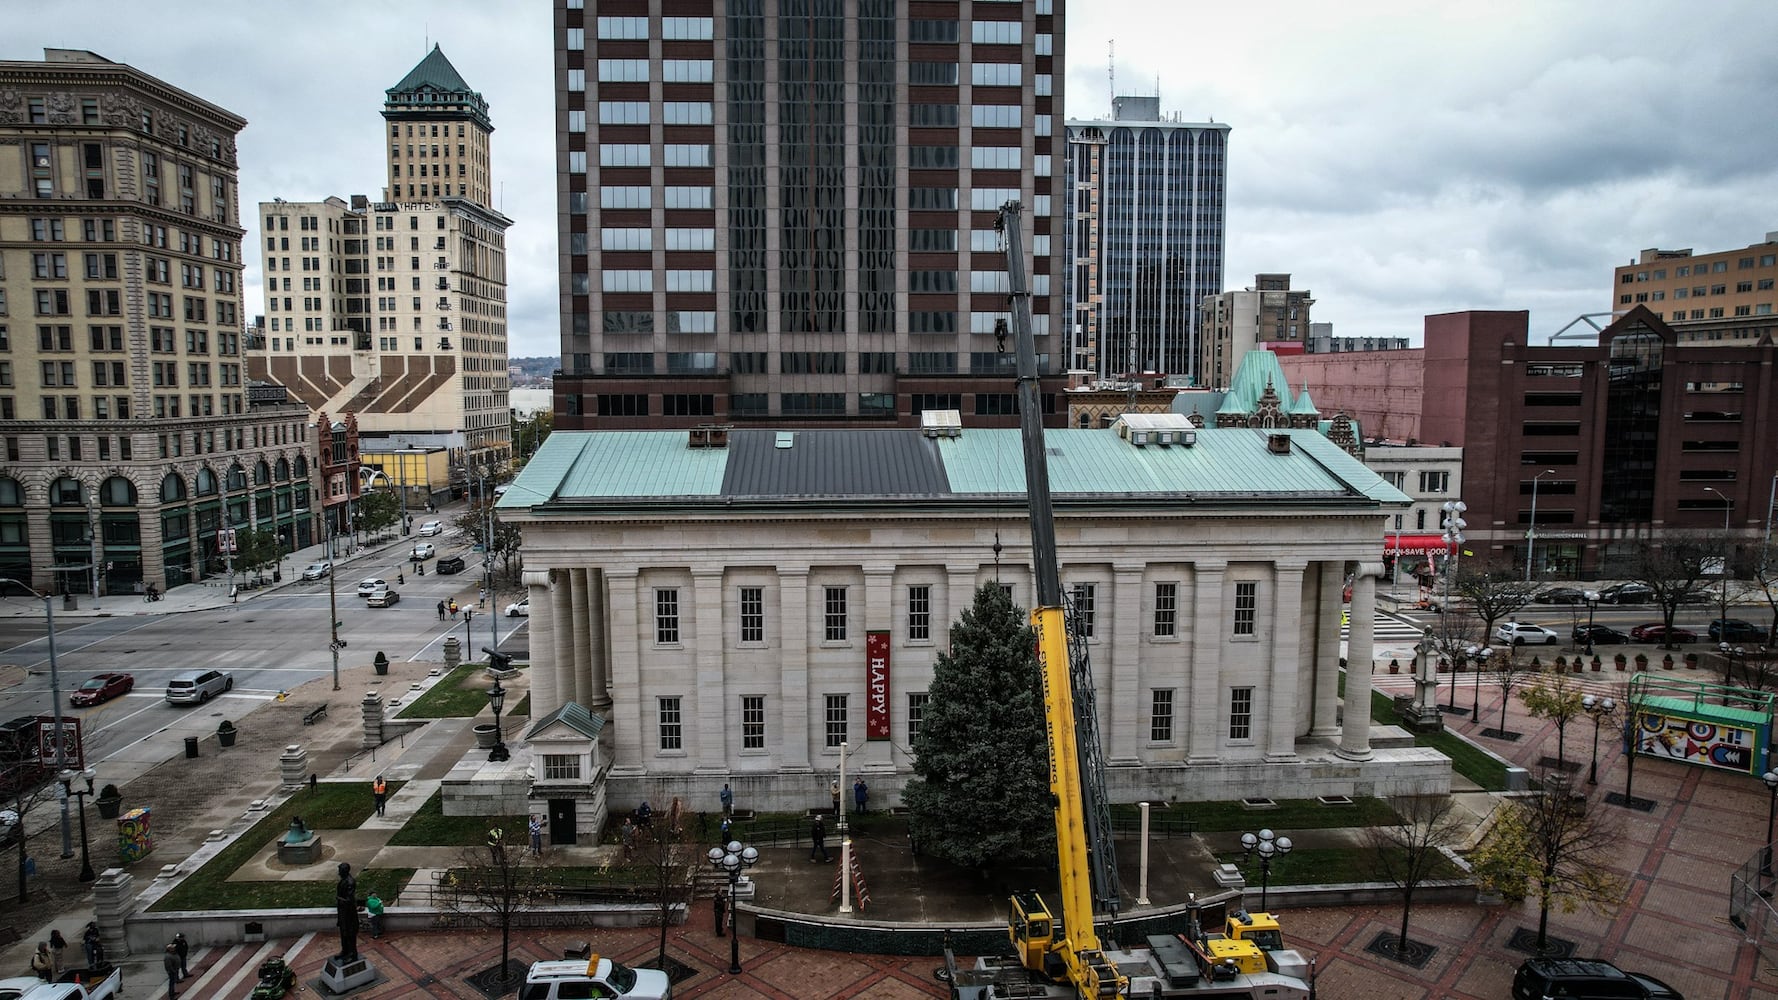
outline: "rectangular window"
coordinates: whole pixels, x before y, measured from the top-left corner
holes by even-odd
[[[1150,742],[1164,743],[1173,741],[1174,717],[1174,691],[1170,689],[1154,689],[1151,693],[1151,725]]]
[[[739,641],[743,643],[764,643],[764,621],[763,588],[757,587],[741,587],[739,596],[740,610]]]
[[[847,587],[825,587],[824,614],[824,636],[826,641],[845,641],[847,637]]]
[[[659,749],[665,751],[678,751],[683,749],[683,738],[681,698],[677,696],[658,697],[659,727]]]
[[[662,588],[655,591],[657,644],[676,644],[680,643],[679,596],[677,588]]]
[[[1449,472],[1420,471],[1419,476],[1419,493],[1444,493],[1449,491]]]
[[[754,695],[741,697],[742,707],[741,715],[742,727],[742,750],[765,750],[765,696]]]
[[[1254,689],[1250,687],[1238,687],[1231,690],[1231,696],[1228,738],[1232,740],[1250,740],[1252,736],[1253,699]]]
[[[1072,587],[1073,617],[1075,627],[1079,635],[1085,638],[1091,638],[1095,636],[1096,613],[1096,584],[1077,584]]]
[[[926,692],[908,693],[907,725],[908,729],[907,737],[910,747],[919,735],[922,726],[924,710],[929,702],[929,694]]]
[[[908,587],[908,625],[907,636],[909,640],[921,641],[930,640],[931,597],[929,585],[917,585]]]
[[[574,781],[581,779],[581,756],[569,754],[544,754],[543,759],[543,779],[547,781]]]
[[[1176,635],[1177,619],[1177,583],[1156,583],[1155,592],[1154,617],[1154,636],[1159,637],[1171,637]]]
[[[1235,583],[1234,627],[1232,632],[1236,635],[1255,635],[1257,610],[1257,582],[1244,581]]]
[[[835,695],[825,695],[824,725],[825,729],[825,747],[836,749],[848,741],[848,695],[843,694]]]

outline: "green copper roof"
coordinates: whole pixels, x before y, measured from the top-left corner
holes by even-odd
[[[525,739],[531,739],[558,721],[589,739],[596,739],[605,724],[605,717],[591,713],[583,706],[570,700],[560,708],[533,725],[525,735]]]
[[[472,90],[436,43],[432,49],[389,93],[416,91],[429,87],[437,91],[452,92],[468,92]]]
[[[1292,409],[1292,399],[1289,384],[1275,353],[1271,351],[1255,349],[1245,353],[1233,377],[1228,393],[1217,413],[1251,414],[1258,408],[1259,402],[1268,386],[1272,387],[1284,412],[1299,412]]]
[[[1296,398],[1294,402],[1288,403],[1286,411],[1293,414],[1319,415],[1319,413],[1310,396],[1307,380],[1305,380],[1304,386],[1300,394]]]
[[[460,117],[466,114],[488,131],[492,131],[487,101],[465,81],[436,43],[433,48],[398,84],[388,90],[383,115],[390,120],[425,118],[431,120]]]

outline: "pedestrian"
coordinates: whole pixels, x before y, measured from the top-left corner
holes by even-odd
[[[478,588],[478,607],[485,608],[487,599],[487,592],[484,586],[483,588]]]
[[[32,972],[45,982],[51,982],[54,977],[54,962],[47,941],[40,941],[36,951],[31,958],[30,965]]]
[[[725,817],[721,820],[720,827],[720,838],[719,843],[725,845],[729,842],[732,823],[731,818]]]
[[[163,957],[163,965],[167,978],[167,1000],[176,1000],[176,989],[179,978],[179,960],[173,943],[169,942],[165,947]]]
[[[630,817],[626,816],[620,832],[620,840],[626,862],[634,860],[637,836],[637,828]]]
[[[733,794],[730,785],[725,782],[719,794],[722,814],[725,818],[732,817],[733,811]]]
[[[714,932],[717,937],[725,936],[725,915],[727,900],[727,889],[719,888],[713,899]]]
[[[530,838],[530,847],[532,855],[540,858],[542,851],[543,824],[541,815],[532,814],[529,819],[528,831]]]
[[[63,956],[68,944],[65,938],[58,929],[52,929],[49,940],[52,963],[54,973],[59,976],[63,968]]]
[[[188,965],[189,949],[189,944],[182,932],[176,932],[173,942],[175,954],[178,960],[181,980],[191,977]]]
[[[652,809],[647,801],[643,800],[638,807],[635,814],[637,825],[645,828],[651,826]]]
[[[837,779],[830,782],[830,794],[832,805],[832,810],[836,818],[839,814],[841,805],[841,790]]]
[[[373,781],[373,792],[376,815],[381,816],[385,815],[385,808],[387,793],[387,784],[383,775],[379,774]]]
[[[818,860],[822,862],[832,862],[825,845],[826,828],[822,814],[816,813],[813,819],[810,832],[812,843],[810,858],[812,863]]]
[[[380,938],[383,927],[384,903],[376,891],[372,890],[367,897],[365,906],[368,916],[368,922],[372,938]]]
[[[100,968],[104,965],[102,939],[96,921],[89,921],[83,933],[83,949],[85,953],[87,968],[95,970]]]
[[[238,599],[238,587],[235,586],[231,586],[230,591],[230,595],[231,603],[237,603]]]
[[[859,814],[867,813],[868,795],[868,786],[861,777],[854,782],[853,792],[856,810]]]
[[[451,618],[454,622],[459,612],[459,606],[453,598],[449,600],[447,607]]]

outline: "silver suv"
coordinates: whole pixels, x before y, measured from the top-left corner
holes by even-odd
[[[165,695],[166,702],[173,704],[200,704],[208,702],[211,698],[232,690],[232,675],[211,669],[185,672],[174,676],[168,683]]]

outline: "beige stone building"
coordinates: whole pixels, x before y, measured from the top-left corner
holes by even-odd
[[[1256,275],[1254,284],[1248,288],[1206,296],[1199,305],[1198,382],[1207,389],[1228,389],[1247,352],[1260,348],[1282,353],[1302,353],[1309,338],[1310,310],[1314,302],[1307,289],[1292,289],[1290,274],[1268,273]]]
[[[1773,317],[1778,314],[1778,231],[1767,233],[1764,242],[1737,249],[1697,254],[1691,249],[1671,250],[1645,249],[1636,261],[1613,270],[1614,310],[1621,313],[1642,304],[1672,325],[1682,344],[1755,343],[1772,332]]]
[[[46,589],[100,593],[136,590],[147,581],[167,587],[224,570],[216,538],[225,527],[269,529],[299,547],[313,541],[304,411],[277,393],[253,394],[244,383],[241,291],[242,251],[235,138],[244,119],[132,67],[84,51],[48,49],[42,62],[0,61],[0,439],[0,574]]]

